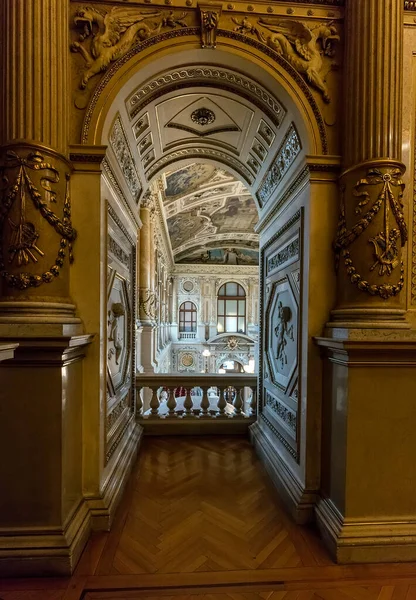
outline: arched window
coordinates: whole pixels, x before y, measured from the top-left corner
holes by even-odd
[[[188,332],[196,332],[197,328],[197,310],[195,304],[192,302],[188,301],[183,303],[182,303],[179,309],[179,332],[183,333]]]
[[[217,311],[217,333],[245,333],[246,309],[246,297],[244,289],[240,284],[233,282],[229,282],[221,286],[218,292]]]

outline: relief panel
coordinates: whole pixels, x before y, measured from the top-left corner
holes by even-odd
[[[301,310],[301,234],[302,220],[300,211],[281,228],[276,233],[262,250],[262,273],[260,279],[263,283],[262,296],[263,328],[261,334],[262,359],[259,366],[261,397],[260,407],[261,417],[280,443],[294,460],[298,461],[300,437],[299,433],[300,421],[298,417],[299,372],[300,368]]]
[[[134,378],[133,373],[135,340],[134,339],[134,316],[135,312],[133,292],[135,281],[135,246],[133,240],[109,206],[108,232],[107,307],[107,405],[106,428],[106,459],[109,460],[121,439],[126,428],[134,414]]]

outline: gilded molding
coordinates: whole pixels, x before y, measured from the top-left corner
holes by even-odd
[[[416,1],[414,0],[405,0],[404,3],[404,10],[412,11],[416,11]]]
[[[366,176],[358,180],[352,188],[352,196],[358,199],[357,203],[350,202],[351,208],[347,210],[345,199],[345,184],[341,183],[342,188],[340,213],[337,236],[334,245],[337,270],[341,259],[343,260],[349,279],[359,290],[374,296],[378,296],[385,300],[400,293],[404,286],[404,265],[401,255],[401,249],[405,244],[408,237],[407,226],[404,219],[402,199],[405,185],[402,180],[402,168],[382,166],[366,168]],[[395,269],[399,267],[400,275],[397,283],[391,283],[390,279],[384,280],[380,283],[370,282],[358,273],[355,262],[349,249],[371,225],[379,213],[383,215],[379,230],[375,233],[374,227],[371,236],[367,240],[373,247],[373,262],[367,266],[369,273],[375,272],[379,278],[389,278]],[[347,228],[347,221],[354,223]],[[364,206],[368,208],[367,212],[363,213]]]
[[[82,144],[88,141],[90,124],[95,107],[102,93],[106,86],[119,69],[134,56],[144,50],[159,43],[172,39],[185,36],[192,37],[198,36],[200,31],[199,27],[187,27],[168,31],[134,45],[133,48],[119,59],[107,70],[95,89],[92,97],[88,105],[83,124],[82,133]],[[311,107],[318,127],[322,149],[322,154],[328,154],[328,143],[325,124],[321,112],[309,87],[302,76],[277,52],[263,43],[234,31],[219,29],[217,35],[244,43],[260,51],[267,56],[278,63],[285,70],[286,70],[302,91]]]
[[[220,84],[221,88],[235,92],[251,101],[264,111],[274,124],[279,128],[286,115],[286,109],[258,83],[239,73],[222,68],[209,66],[196,66],[196,67],[176,69],[159,76],[132,94],[127,101],[127,107],[130,119],[134,119],[143,108],[147,104],[170,91],[182,89],[191,85],[193,86],[201,82],[214,82]]]
[[[174,162],[183,158],[197,158],[204,157],[219,161],[227,165],[232,168],[242,176],[249,185],[252,185],[254,180],[253,176],[249,170],[237,159],[221,151],[208,148],[202,148],[188,148],[179,150],[166,155],[154,163],[146,174],[148,180],[150,180],[164,167]]]
[[[271,166],[262,181],[256,193],[256,196],[259,202],[261,208],[269,201],[279,184],[294,162],[301,150],[301,142],[293,122],[292,122],[274,158]]]
[[[242,42],[259,50],[279,64],[288,73],[301,89],[310,105],[316,120],[319,130],[322,148],[322,154],[328,154],[328,143],[325,124],[320,110],[309,87],[304,79],[292,65],[276,51],[262,42],[258,41],[238,32],[220,29],[217,35]]]
[[[139,311],[141,320],[149,320],[153,321],[156,317],[157,299],[156,293],[153,290],[146,288],[142,289],[139,289]]]
[[[0,170],[3,185],[0,203],[0,247],[4,248],[0,260],[0,271],[8,286],[21,290],[39,286],[45,283],[51,283],[60,273],[68,249],[69,261],[73,263],[72,245],[77,235],[72,226],[71,217],[71,205],[69,193],[69,173],[65,173],[65,193],[63,205],[63,216],[61,220],[48,206],[58,203],[59,193],[52,187],[60,182],[60,173],[54,165],[46,161],[43,154],[37,150],[30,151],[24,158],[11,149],[7,149]],[[40,274],[17,270],[32,263],[35,265],[45,256],[45,252],[38,246],[40,234],[37,225],[27,220],[28,209],[39,224],[38,213],[61,236],[58,253],[54,263],[48,270]],[[34,174],[38,174],[39,184],[43,191],[42,193],[32,179]],[[7,270],[4,253],[7,246],[9,270]],[[9,229],[8,240],[3,243],[6,228]],[[11,175],[13,182],[8,179]]]

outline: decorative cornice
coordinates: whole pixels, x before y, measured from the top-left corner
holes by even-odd
[[[405,0],[404,3],[404,10],[412,11],[416,11],[416,0]]]
[[[222,89],[233,92],[249,100],[265,112],[274,124],[279,128],[286,115],[286,110],[281,103],[268,93],[266,89],[256,82],[238,72],[222,68],[202,65],[171,71],[161,75],[133,93],[127,101],[127,105],[130,115],[130,119],[134,119],[143,107],[167,92],[179,90],[203,82],[204,86],[220,84]]]
[[[172,152],[155,162],[146,174],[147,179],[150,180],[164,167],[176,161],[189,158],[207,158],[213,160],[217,160],[233,169],[243,177],[248,184],[252,185],[254,180],[253,176],[250,172],[240,161],[226,153],[208,148],[187,148]]]
[[[146,49],[162,42],[180,37],[200,37],[200,27],[187,27],[168,31],[145,40],[136,45],[108,69],[95,89],[92,97],[88,105],[83,125],[81,139],[83,143],[87,142],[89,134],[89,130],[93,113],[101,95],[106,86],[112,78],[132,57]],[[244,43],[260,51],[278,63],[293,79],[301,89],[310,105],[314,115],[319,130],[323,154],[328,154],[328,143],[325,126],[322,115],[311,91],[302,76],[282,57],[275,51],[263,43],[237,32],[219,29],[217,35]]]
[[[259,270],[259,266],[231,265],[219,265],[215,264],[211,265],[203,264],[177,264],[174,268],[174,272],[177,276],[191,274],[199,275],[206,274],[227,275],[250,276],[258,276]]]

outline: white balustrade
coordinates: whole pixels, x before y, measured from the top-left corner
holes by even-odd
[[[136,403],[138,418],[142,420],[153,419],[225,419],[246,419],[253,420],[256,414],[257,402],[256,403],[257,376],[252,374],[209,374],[170,373],[172,374],[137,374],[136,378],[137,398]],[[151,398],[149,402],[150,393],[144,391],[148,389],[152,391]]]

